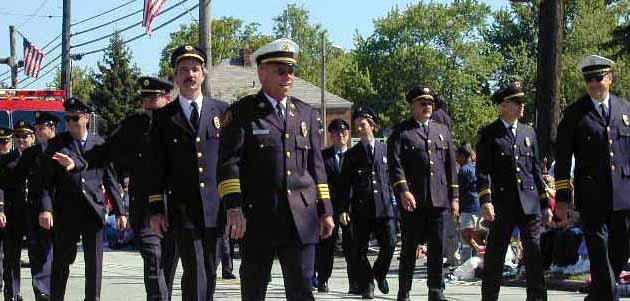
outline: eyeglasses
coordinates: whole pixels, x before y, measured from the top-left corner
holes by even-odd
[[[278,66],[276,70],[276,74],[279,76],[283,76],[289,74],[289,75],[293,75],[295,71],[295,67],[292,65],[278,64]]]
[[[78,122],[81,117],[82,116],[77,115],[73,116],[67,116],[69,115],[65,116],[64,115],[64,119],[68,122],[72,121],[74,122]]]
[[[600,82],[604,79],[607,74],[597,74],[595,75],[585,76],[584,79],[586,83],[592,82],[593,81]]]

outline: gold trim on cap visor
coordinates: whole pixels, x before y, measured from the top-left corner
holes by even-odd
[[[411,102],[414,102],[418,100],[423,99],[434,100],[434,98],[430,95],[422,95],[418,96],[412,99]]]
[[[600,69],[588,71],[583,71],[582,74],[585,75],[595,74],[598,73],[607,72],[611,70],[611,68],[602,68],[604,69]]]
[[[295,64],[297,64],[297,60],[293,58],[281,57],[273,57],[275,58],[270,58],[262,60],[261,60],[260,64],[262,64],[272,62],[287,62]]]
[[[191,53],[181,54],[177,59],[176,62],[177,64],[181,59],[188,58],[196,58],[200,60],[204,63],[205,63],[205,59],[201,56],[197,54]]]
[[[515,98],[522,97],[526,94],[522,92],[514,94],[504,97],[504,100],[509,100]]]
[[[144,89],[140,89],[139,92],[141,93],[145,92],[146,93],[166,93],[166,91],[164,90],[158,90]]]

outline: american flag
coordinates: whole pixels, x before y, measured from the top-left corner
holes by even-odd
[[[144,28],[146,26],[147,34],[151,35],[151,24],[154,18],[159,15],[162,7],[165,4],[166,0],[144,0],[144,9],[142,25]]]
[[[41,67],[41,63],[45,55],[45,53],[28,40],[25,38],[23,38],[23,44],[24,52],[23,56],[24,64],[24,71],[27,76],[37,78],[39,74]]]

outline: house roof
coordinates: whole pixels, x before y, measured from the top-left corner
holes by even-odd
[[[256,67],[246,67],[227,60],[213,67],[210,73],[211,94],[214,98],[225,101],[232,102],[246,95],[257,93],[262,87],[258,78]],[[294,85],[291,91],[291,95],[309,104],[313,107],[319,109],[321,106],[321,89],[317,86],[311,84],[301,78],[295,77]],[[352,108],[352,103],[334,94],[327,92],[325,98],[327,108]]]

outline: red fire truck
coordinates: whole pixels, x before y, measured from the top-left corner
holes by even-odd
[[[12,128],[15,123],[20,120],[24,120],[32,124],[34,120],[37,111],[46,111],[57,115],[60,119],[57,129],[58,133],[65,131],[64,111],[63,104],[65,95],[64,90],[45,89],[41,90],[11,89],[0,89],[0,126]],[[96,132],[98,119],[96,114],[92,114],[90,125],[90,130]]]

